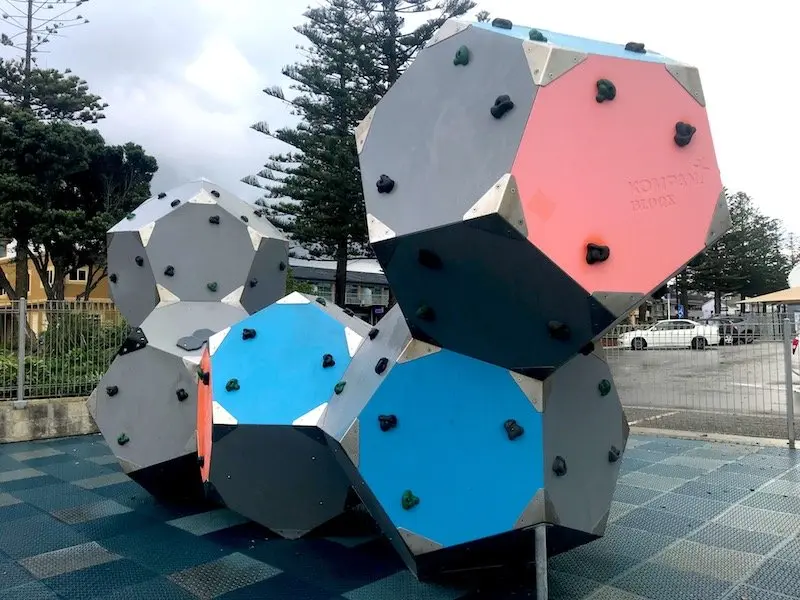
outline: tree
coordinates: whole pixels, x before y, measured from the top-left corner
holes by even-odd
[[[306,294],[315,294],[314,286],[310,282],[295,279],[291,268],[287,271],[286,286],[286,293],[287,295],[293,292],[298,292]]]
[[[263,90],[271,97],[285,103],[292,113],[300,117],[300,124],[273,132],[265,122],[257,123],[252,128],[289,146],[292,150],[272,156],[257,177],[268,181],[264,186],[249,176],[242,181],[265,188],[270,202],[262,201],[272,222],[316,255],[333,257],[336,261],[335,302],[344,306],[348,257],[370,253],[357,155],[353,134],[356,127],[407,66],[421,47],[446,18],[463,14],[475,5],[471,0],[448,0],[441,5],[421,0],[327,0],[324,6],[305,12],[307,22],[295,29],[309,41],[303,62],[284,68],[283,74],[293,82],[289,87],[298,94],[289,100],[279,86]],[[433,13],[433,17],[412,31],[405,33],[403,15]]]

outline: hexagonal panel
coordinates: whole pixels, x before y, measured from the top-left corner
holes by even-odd
[[[178,346],[179,341],[204,330],[219,331],[247,316],[243,309],[220,303],[196,303],[178,302],[156,308],[121,348],[117,356],[88,401],[90,411],[104,437],[127,473],[155,495],[190,495],[187,491],[199,492],[195,436],[197,401],[196,369],[200,359],[201,349],[189,350]]]
[[[139,326],[159,302],[153,270],[138,231],[120,231],[108,234],[108,264],[112,267],[115,280],[110,287],[112,299],[130,326]]]
[[[356,350],[370,330],[368,325],[330,303],[294,292],[274,304],[213,337],[210,343],[209,386],[211,393],[198,414],[198,429],[203,437],[203,468],[212,491],[230,508],[288,538],[297,538],[342,513],[350,490],[349,482],[333,457],[326,438],[317,425],[335,388]],[[258,457],[256,463],[244,457]]]

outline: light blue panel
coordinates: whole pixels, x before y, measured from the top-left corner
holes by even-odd
[[[286,425],[328,400],[350,361],[344,325],[328,314],[316,303],[303,304],[274,304],[233,326],[211,359],[213,398],[242,424],[263,424]],[[322,359],[325,354],[331,354],[335,361],[334,367],[322,368]],[[256,338],[248,340],[242,340],[242,331],[246,328],[256,330]],[[233,378],[238,379],[240,390],[228,392],[225,385]]]
[[[561,47],[590,54],[648,62],[663,63],[672,63],[676,61],[657,53],[649,50],[644,55],[624,50],[625,43],[617,44],[557,33],[542,29],[536,28],[547,38],[548,42]],[[510,30],[493,27],[490,22],[485,23],[472,23],[473,27],[487,29],[499,34],[515,37],[524,40],[528,40],[531,27],[515,25]]]
[[[509,531],[543,483],[542,418],[521,391],[507,370],[444,350],[420,359],[395,365],[359,417],[360,450],[359,471],[395,526],[406,529],[448,547]],[[511,442],[503,426],[507,419],[513,419],[524,428],[524,435]],[[380,431],[378,416],[396,414],[399,426],[387,432]],[[401,499],[407,489],[420,499],[420,504],[410,510],[403,509]]]

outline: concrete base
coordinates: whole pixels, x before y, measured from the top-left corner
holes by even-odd
[[[33,400],[20,403],[9,401],[0,402],[0,443],[5,443],[81,435],[96,433],[98,430],[87,409],[85,397],[74,397],[70,398]]]

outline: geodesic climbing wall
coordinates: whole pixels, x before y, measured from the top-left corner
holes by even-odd
[[[198,497],[203,492],[197,466],[197,369],[208,338],[284,296],[288,260],[286,239],[266,220],[259,207],[248,204],[208,181],[200,180],[150,198],[108,232],[108,267],[111,291],[116,305],[134,329],[89,400],[89,410],[127,473],[157,496]]]

